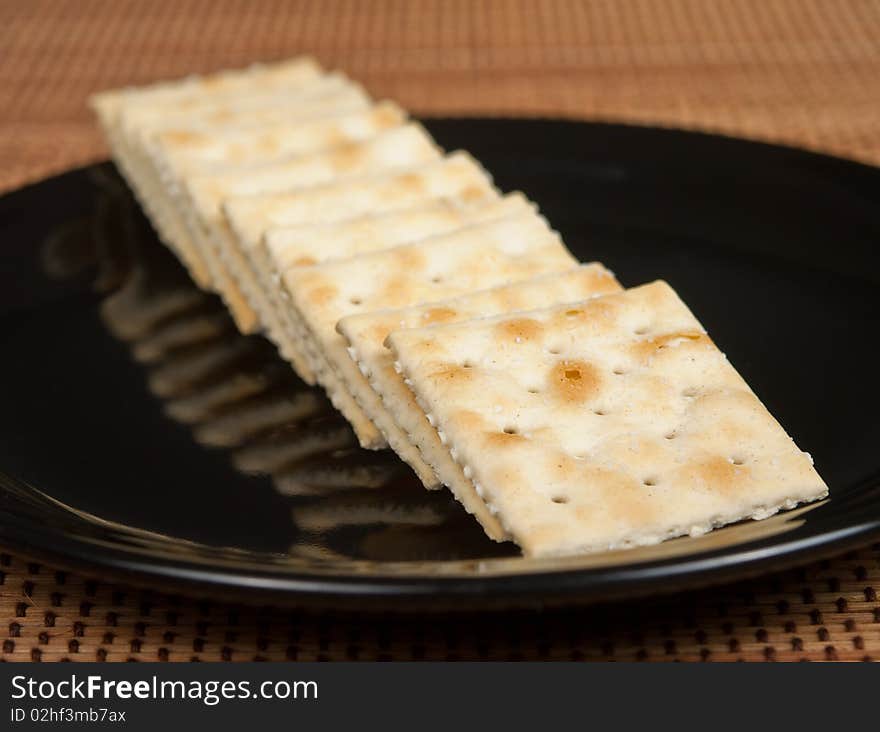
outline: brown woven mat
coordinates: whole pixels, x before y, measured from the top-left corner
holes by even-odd
[[[22,558],[0,555],[0,609],[9,619],[0,657],[9,660],[204,660],[208,661],[295,660],[573,660],[724,661],[747,660],[880,660],[880,544],[840,558],[733,586],[680,595],[673,598],[567,611],[417,618],[355,615],[313,615],[215,604],[116,587],[31,564]]]
[[[701,128],[804,145],[870,161],[880,161],[880,7],[876,0],[847,2],[820,0],[601,0],[468,0],[278,1],[222,0],[80,0],[72,4],[46,0],[0,0],[0,190],[105,156],[106,151],[83,102],[93,90],[309,52],[363,81],[375,95],[392,97],[417,113],[551,115],[637,121]]]
[[[551,115],[684,126],[800,145],[876,163],[880,161],[880,5],[877,1],[737,0],[490,1],[406,0],[286,2],[97,0],[76,2],[0,0],[0,191],[106,156],[105,149],[84,106],[85,96],[97,89],[307,52],[363,81],[375,95],[393,97],[417,113]],[[6,628],[0,659],[202,660],[412,658],[727,660],[861,659],[880,656],[880,545],[845,557],[750,583],[659,601],[561,613],[425,621],[303,615],[219,606],[125,590],[30,564],[10,547],[0,558],[0,613]]]

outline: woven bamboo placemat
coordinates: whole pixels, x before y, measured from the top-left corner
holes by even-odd
[[[487,1],[407,0],[285,2],[88,0],[74,3],[0,1],[0,191],[107,156],[83,102],[91,91],[307,52],[363,81],[374,95],[394,98],[416,113],[560,116],[680,126],[798,145],[875,163],[880,161],[880,8],[876,1],[738,0]],[[880,658],[880,544],[843,557],[747,583],[660,600],[565,612],[417,619],[295,614],[267,609],[224,606],[113,586],[32,563],[9,546],[0,557],[0,658],[11,660],[250,660],[381,659],[854,660]]]

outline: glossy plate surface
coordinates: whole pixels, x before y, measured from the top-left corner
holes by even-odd
[[[712,136],[615,125],[515,120],[433,120],[427,125],[446,148],[467,147],[490,169],[503,189],[521,189],[534,199],[582,261],[602,260],[629,286],[662,277],[676,287],[724,351],[803,449],[811,451],[832,495],[817,506],[654,547],[562,560],[523,560],[512,546],[492,544],[449,497],[425,492],[391,454],[356,450],[349,430],[318,393],[301,385],[262,338],[239,336],[217,300],[196,290],[153,233],[109,163],[70,173],[0,198],[3,255],[0,289],[0,540],[56,561],[141,583],[280,603],[435,609],[595,601],[722,581],[832,553],[880,537],[880,391],[877,387],[880,170],[811,153]]]

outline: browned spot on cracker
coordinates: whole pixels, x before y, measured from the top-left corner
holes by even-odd
[[[588,268],[581,271],[581,284],[585,290],[592,294],[620,292],[621,286],[613,275],[607,270],[599,268]]]
[[[594,298],[556,313],[553,318],[554,326],[559,326],[563,328],[569,328],[573,325],[589,323],[591,327],[600,331],[612,328],[617,320],[618,305],[614,302],[615,298],[612,294],[611,296]]]
[[[265,135],[259,139],[258,148],[262,153],[267,154],[276,153],[279,149],[279,141],[277,136]]]
[[[601,378],[597,369],[590,363],[580,360],[564,360],[557,363],[553,368],[548,379],[548,391],[560,401],[567,403],[583,403],[592,399],[598,392],[601,386]]]
[[[434,381],[457,382],[465,381],[472,378],[472,370],[457,364],[451,363],[447,363],[442,365],[428,376]]]
[[[194,145],[203,144],[207,139],[205,135],[201,133],[185,130],[174,130],[163,133],[163,139],[171,144],[178,145]]]
[[[640,527],[649,526],[658,519],[656,503],[650,501],[647,492],[647,488],[638,481],[629,477],[618,474],[606,478],[602,485],[603,504],[606,506],[608,519],[617,523],[634,527]]]
[[[678,299],[675,293],[668,284],[662,281],[658,281],[638,288],[640,291],[639,296],[650,311],[659,311],[669,306],[670,302]]]
[[[561,451],[559,451],[548,457],[545,469],[546,473],[546,479],[549,484],[553,484],[557,482],[568,482],[576,473],[584,471],[584,464],[576,460],[569,455]]]
[[[450,321],[458,315],[457,311],[453,309],[444,307],[435,307],[425,311],[422,316],[422,320],[425,325],[430,324]]]
[[[657,351],[665,349],[678,341],[682,341],[695,344],[700,343],[711,344],[711,342],[705,334],[695,330],[668,333],[638,340],[631,347],[631,351],[635,357],[641,360],[647,359],[654,355]]]
[[[526,318],[515,318],[498,323],[496,330],[500,338],[516,342],[522,342],[532,340],[538,338],[543,332],[543,325],[534,319]]]
[[[418,194],[424,192],[425,184],[423,177],[416,173],[409,173],[400,176],[398,179],[398,187],[404,192],[414,194]]]
[[[625,526],[650,526],[657,518],[657,507],[650,500],[645,488],[640,481],[621,471],[587,464],[580,471],[579,478],[585,486],[589,486],[593,499],[586,505],[572,505],[571,509],[579,520],[588,524],[612,522]]]
[[[377,296],[377,300],[383,304],[383,307],[391,308],[404,306],[416,301],[416,296],[414,292],[415,285],[410,277],[403,276],[394,276],[385,285],[382,290]]]
[[[498,432],[493,431],[484,433],[484,444],[488,447],[507,447],[523,443],[528,439],[519,433]]]
[[[486,420],[478,413],[471,410],[464,409],[456,412],[452,418],[456,425],[463,431],[476,434],[481,431],[485,431],[487,424]]]
[[[403,246],[394,250],[394,265],[397,270],[405,273],[410,274],[418,270],[423,270],[425,266],[425,257],[416,247],[408,246]]]
[[[710,487],[722,492],[732,489],[747,476],[748,469],[740,465],[736,465],[727,458],[720,456],[706,458],[693,464],[693,468],[697,476]]]
[[[234,117],[234,113],[230,110],[221,110],[209,115],[209,119],[214,122],[221,123],[228,122]]]
[[[486,190],[477,186],[468,186],[459,192],[458,197],[460,200],[466,203],[474,203],[483,200],[486,196]]]
[[[503,288],[500,292],[496,293],[495,298],[499,305],[498,312],[505,312],[514,313],[520,311],[529,309],[529,303],[524,301],[522,294],[515,289]]]
[[[325,304],[338,295],[338,289],[332,285],[321,285],[309,290],[308,297],[310,301],[316,304]]]
[[[324,144],[330,149],[343,145],[348,144],[350,141],[349,137],[340,129],[338,125],[333,125],[329,124],[324,127],[323,132]]]
[[[356,168],[360,162],[364,159],[365,154],[363,145],[355,143],[350,143],[336,148],[332,151],[331,160],[332,167],[339,172],[346,171]]]
[[[300,256],[294,260],[291,264],[291,266],[309,266],[317,264],[317,260],[310,256]]]
[[[388,128],[396,126],[401,122],[401,115],[395,108],[387,105],[383,105],[373,113],[373,120],[380,128]]]
[[[370,326],[369,335],[372,342],[377,343],[383,343],[387,337],[395,328],[397,324],[396,323],[380,322]]]

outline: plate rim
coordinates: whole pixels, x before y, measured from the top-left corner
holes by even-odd
[[[584,605],[637,597],[665,595],[723,584],[834,556],[880,539],[880,517],[806,537],[776,536],[782,539],[761,547],[761,541],[747,542],[725,549],[681,555],[672,560],[658,560],[593,568],[571,568],[497,575],[449,576],[354,574],[313,575],[281,565],[260,565],[270,554],[244,551],[238,560],[253,562],[245,569],[222,557],[214,559],[213,567],[187,559],[164,559],[147,551],[139,552],[119,547],[101,553],[99,544],[42,528],[39,523],[26,520],[0,525],[0,537],[36,558],[83,573],[98,570],[121,582],[166,590],[170,588],[225,599],[237,598],[283,605],[334,607],[366,603],[368,609],[406,602],[402,609],[464,610],[539,606]],[[1,486],[2,504],[9,500],[9,492]],[[209,545],[196,545],[211,552],[220,549]]]

